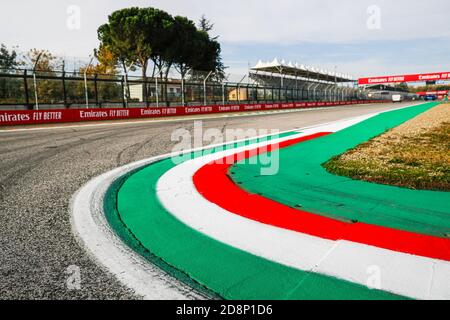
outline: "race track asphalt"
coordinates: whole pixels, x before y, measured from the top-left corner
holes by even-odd
[[[76,241],[71,230],[69,206],[72,195],[90,179],[116,167],[138,160],[170,152],[175,144],[170,138],[173,131],[179,128],[193,129],[193,120],[177,120],[170,122],[109,123],[101,126],[68,125],[42,130],[6,131],[0,127],[0,299],[130,299],[139,298],[121,285],[88,256]],[[203,129],[214,128],[221,130],[236,128],[245,129],[271,129],[288,130],[406,106],[412,103],[344,106],[340,107],[264,115],[254,115],[242,117],[235,115],[216,119],[204,118]],[[67,284],[73,277],[71,265],[80,269],[81,285],[79,289],[72,289]],[[20,127],[20,129],[32,129],[37,127]]]

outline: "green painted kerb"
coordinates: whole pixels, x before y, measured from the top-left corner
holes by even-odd
[[[450,192],[421,191],[354,180],[328,173],[321,165],[334,156],[339,155],[356,146],[430,109],[438,104],[433,102],[381,114],[348,128],[333,134],[281,149],[279,153],[279,172],[272,176],[261,176],[259,165],[242,162],[233,167],[232,178],[244,189],[252,193],[259,194],[292,207],[335,218],[340,218],[415,232],[443,237],[450,232]]]
[[[152,164],[134,172],[120,180],[110,188],[104,205],[108,221],[121,238],[136,251],[152,262],[181,280],[197,288],[224,299],[397,299],[401,297],[382,291],[369,289],[361,285],[310,272],[304,272],[275,263],[234,248],[212,239],[192,229],[178,220],[161,205],[156,196],[156,185],[159,178],[167,171],[175,166],[170,158]],[[257,142],[252,140],[247,143]],[[219,148],[213,151],[223,150]]]

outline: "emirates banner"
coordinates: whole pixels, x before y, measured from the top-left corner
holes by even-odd
[[[440,95],[438,96],[448,95],[449,90],[442,90],[438,91],[434,91],[420,92],[415,93],[419,95],[421,96],[428,95]]]
[[[361,78],[357,81],[359,85],[382,84],[390,83],[409,82],[419,82],[445,80],[450,80],[450,72],[443,72],[439,73],[417,74],[408,75],[386,76],[375,77],[367,78]]]
[[[283,109],[310,108],[367,103],[386,102],[384,101],[361,100],[357,101],[317,102],[297,102],[287,103],[253,104],[220,105],[202,106],[174,107],[125,108],[118,108],[72,109],[46,110],[12,110],[0,111],[0,126],[5,126],[31,124],[61,123],[91,121],[115,120],[166,117],[173,116],[196,115],[215,113],[240,112],[251,111],[265,111]]]

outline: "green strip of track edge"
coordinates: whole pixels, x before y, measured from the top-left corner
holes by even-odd
[[[173,267],[162,259],[156,256],[143,246],[141,242],[134,235],[122,220],[117,208],[118,196],[117,198],[118,192],[123,184],[129,177],[143,169],[141,168],[134,170],[125,175],[120,177],[113,182],[106,192],[104,199],[104,209],[106,220],[123,242],[141,256],[151,263],[178,280],[192,288],[199,293],[211,299],[219,299],[219,296],[207,288],[196,282],[186,274]]]
[[[437,103],[428,103],[384,113],[330,135],[281,149],[279,153],[279,172],[272,176],[259,176],[260,166],[242,161],[233,166],[230,175],[242,188],[251,193],[258,194],[293,208],[298,208],[328,217],[350,221],[358,221],[403,230],[442,237],[450,232],[450,192],[416,190],[362,181],[332,174],[326,171],[322,164],[354,147],[399,125],[439,104]]]

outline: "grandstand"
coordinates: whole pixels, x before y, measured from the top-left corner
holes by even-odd
[[[254,67],[250,68],[249,74],[249,78],[256,82],[260,86],[279,87],[291,89],[298,94],[298,100],[310,100],[308,99],[329,101],[344,100],[354,98],[364,98],[364,92],[355,87],[356,82],[353,77],[349,75],[312,67],[291,62],[287,63],[283,60],[280,63],[276,57],[273,61],[265,62],[260,60]]]

